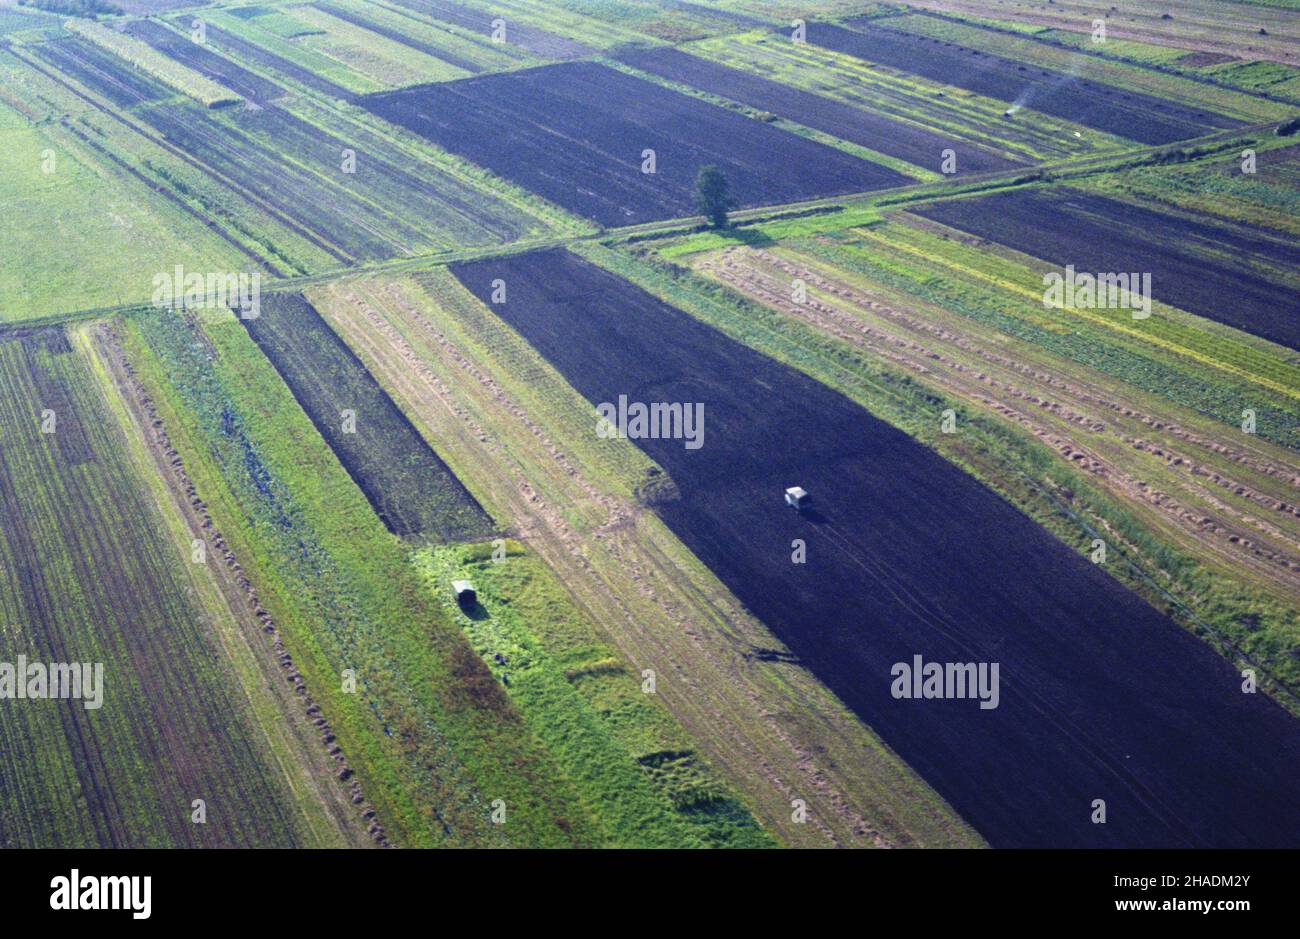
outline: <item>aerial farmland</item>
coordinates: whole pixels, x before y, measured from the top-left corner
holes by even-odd
[[[1300,849],[1300,1],[1134,0],[1113,7],[1075,0],[0,0],[0,695],[0,846],[8,848],[335,848],[341,856],[421,848],[711,848],[778,855],[785,849],[1071,849]]]

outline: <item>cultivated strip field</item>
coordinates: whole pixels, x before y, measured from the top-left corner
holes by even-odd
[[[222,542],[246,573],[259,619],[281,643],[281,672],[319,728],[338,780],[351,786],[351,799],[375,843],[405,845],[583,845],[592,841],[591,820],[546,752],[525,729],[503,690],[434,601],[409,562],[409,547],[389,532],[248,333],[232,315],[204,323],[153,312],[127,320],[124,350]],[[508,827],[491,823],[494,798],[513,808]]]
[[[1201,162],[1184,165],[1143,167],[1129,172],[1088,181],[1085,188],[1121,199],[1131,199],[1140,203],[1169,205],[1287,235],[1294,239],[1300,238],[1300,146],[1294,144],[1259,153],[1257,158],[1264,171],[1253,175],[1242,173],[1240,160],[1222,161],[1212,165]]]
[[[636,686],[633,698],[644,702],[642,670],[650,667],[658,678],[654,700],[662,700],[703,755],[768,830],[795,846],[974,846],[983,842],[950,808],[810,675],[763,625],[755,620],[643,503],[662,487],[663,473],[630,443],[594,437],[590,406],[529,346],[442,268],[410,277],[337,281],[310,292],[312,300],[440,451],[477,498],[555,571],[572,600],[551,600],[551,611],[571,603],[583,612],[558,625],[550,613],[529,620],[536,640],[553,654],[581,656],[583,665],[624,656],[631,675],[577,673],[570,679],[584,696],[601,687],[600,698],[626,681]],[[472,579],[490,592],[498,578],[518,576],[508,562],[481,566]],[[598,625],[600,640],[572,649],[573,624],[585,618]],[[638,739],[638,757],[665,749],[657,735]],[[796,822],[790,809],[795,798],[808,805],[807,824]],[[490,619],[511,616],[500,605],[489,602]],[[466,627],[473,636],[491,621],[470,620]],[[498,648],[484,650],[491,667],[510,670],[490,657]]]
[[[0,195],[10,220],[10,237],[6,245],[6,263],[0,266],[0,321],[16,321],[73,308],[104,306],[147,299],[152,290],[149,277],[134,276],[135,270],[160,271],[178,263],[196,269],[241,267],[248,257],[239,245],[226,242],[200,222],[164,199],[151,199],[148,185],[99,157],[95,146],[57,123],[36,125],[8,104],[0,101]],[[114,254],[100,251],[98,247],[109,240],[117,246]],[[0,69],[6,62],[0,52]]]
[[[173,31],[158,21],[150,19],[133,22],[127,26],[127,34],[147,43],[156,50],[230,89],[259,106],[264,106],[286,94],[285,90],[273,82],[211,51],[188,37]]]
[[[1116,23],[1108,17],[1106,39],[1098,42],[1092,34],[1092,20],[1087,33],[1058,30],[1027,30],[1014,24],[985,21],[973,22],[932,15],[918,14],[881,18],[872,22],[884,28],[929,37],[1051,69],[1070,71],[1081,66],[1090,78],[1115,87],[1134,90],[1188,104],[1201,104],[1212,110],[1247,120],[1271,114],[1284,118],[1286,110],[1277,104],[1287,99],[1300,73],[1300,69],[1269,62],[1243,61],[1229,56],[1147,44],[1116,38],[1108,32]]]
[[[507,25],[506,42],[516,46],[534,56],[546,59],[571,59],[583,57],[595,51],[590,47],[528,24]],[[438,0],[393,0],[396,4],[427,17],[456,26],[468,32],[486,36],[491,34],[493,20],[499,17],[486,10],[474,10],[466,5]]]
[[[1121,9],[1102,6],[1084,0],[1055,0],[1050,4],[1028,4],[1015,0],[903,0],[908,6],[946,13],[973,14],[980,17],[1004,17],[1010,21],[1074,31],[1087,31],[1097,16],[1106,15],[1109,34],[1118,39],[1128,38],[1179,48],[1213,51],[1221,55],[1255,58],[1300,65],[1300,27],[1292,10],[1283,9],[1288,1],[1224,4],[1210,0],[1181,0],[1175,12],[1165,0],[1132,0]]]
[[[1152,292],[1157,299],[1295,349],[1300,349],[1300,325],[1293,310],[1278,303],[1280,285],[1291,284],[1291,291],[1300,290],[1300,247],[1291,241],[1220,223],[1153,210],[1108,198],[1065,189],[1047,192],[1023,189],[977,198],[934,203],[913,210],[917,214],[1061,265],[1072,264],[1079,272],[1134,271],[1151,274]]]
[[[693,55],[734,69],[752,72],[786,87],[833,99],[913,128],[904,138],[909,140],[922,129],[948,139],[948,146],[962,145],[997,151],[1014,161],[1030,163],[1130,149],[1133,143],[1118,136],[1044,114],[1036,114],[1033,122],[1006,120],[1006,102],[847,55],[810,43],[794,43],[785,34],[763,31],[699,41],[681,48]],[[935,166],[932,155],[923,165]]]
[[[211,579],[216,557],[193,556],[190,540],[200,534],[178,530],[137,463],[89,355],[58,328],[5,334],[0,340],[0,617],[5,661],[84,663],[100,665],[96,707],[86,708],[82,700],[4,700],[0,712],[0,843],[7,847],[291,846],[346,843],[308,777],[317,768],[299,758],[282,722],[261,723],[273,701],[254,670],[226,644],[240,643],[233,616]],[[204,821],[195,823],[196,800],[201,800]]]
[[[401,536],[437,535],[443,540],[468,540],[490,534],[493,523],[357,359],[301,295],[285,293],[270,298],[259,317],[241,320],[323,436],[391,532]]]
[[[1292,307],[1300,289],[1300,0],[1051,0],[21,0],[0,0],[0,538],[0,846],[696,848],[841,847],[1297,847],[1300,831],[1300,336]],[[103,663],[103,707],[13,693],[10,662]],[[1053,303],[1048,283],[1072,272],[1071,289]]]
[[[922,297],[905,282],[885,282],[876,263],[906,264],[906,256],[885,254],[882,241],[837,248],[809,239],[763,249],[734,248],[696,256],[692,266],[763,306],[736,301],[721,307],[738,322],[762,322],[774,340],[759,347],[780,356],[782,346],[811,353],[812,373],[980,477],[1065,540],[1092,554],[1098,536],[1111,545],[1105,568],[1156,603],[1172,603],[1182,624],[1234,658],[1246,657],[1293,691],[1300,688],[1296,657],[1289,653],[1298,627],[1293,601],[1300,586],[1300,515],[1294,504],[1300,472],[1294,452],[1238,430],[1227,437],[1223,422],[1113,377],[1088,360],[1077,361],[955,308]],[[959,417],[960,433],[944,434],[926,414],[950,406]],[[1014,292],[988,292],[978,303],[1016,308]],[[806,284],[807,296],[799,303],[788,287],[796,278]]]
[[[485,300],[496,277],[512,285],[509,301],[493,307],[594,404],[627,395],[634,400],[703,402],[713,444],[692,452],[679,440],[642,440],[638,444],[670,474],[678,494],[655,509],[681,538],[810,668],[996,845],[1181,845],[1288,844],[1300,836],[1300,821],[1284,782],[1300,768],[1300,722],[1264,696],[1241,695],[1233,667],[966,475],[832,391],[755,353],[593,266],[563,252],[544,252],[454,267],[464,284]],[[986,711],[967,699],[923,704],[890,695],[891,665],[920,655],[926,662],[998,661],[1003,673],[1000,707]],[[780,503],[787,485],[802,485],[817,494],[817,511],[798,516]],[[817,559],[806,566],[790,563],[792,539],[803,539]],[[1111,815],[1106,827],[1088,821],[1091,799],[1106,798]]]
[[[732,68],[716,64],[670,47],[658,47],[620,52],[617,60],[633,67],[766,111],[922,167],[933,169],[942,165],[945,150],[951,147],[956,157],[956,164],[964,173],[1008,169],[1025,164],[990,153],[978,147],[954,143],[950,138],[869,113],[861,109]]]
[[[215,199],[222,203],[243,199],[268,213],[325,252],[333,262],[389,257],[455,245],[496,244],[546,230],[545,224],[534,215],[487,192],[459,172],[443,167],[372,131],[344,126],[336,133],[321,127],[309,106],[298,106],[305,118],[278,107],[207,110],[176,100],[166,87],[91,45],[72,39],[33,46],[33,53],[122,109],[113,119],[172,151],[224,189]],[[313,262],[290,260],[300,270]],[[181,196],[193,198],[187,187]]]
[[[348,100],[353,96],[354,92],[313,70],[257,45],[219,26],[206,23],[206,34],[209,41],[237,61],[245,62],[254,67],[290,78],[306,88],[333,99]]]
[[[481,165],[571,211],[610,227],[694,214],[692,187],[699,168],[712,163],[724,168],[739,206],[787,202],[822,196],[885,188],[909,182],[902,174],[612,69],[589,63],[568,63],[368,96],[360,102],[363,107]],[[651,157],[655,164],[653,174],[642,169]],[[786,172],[783,167],[798,165],[799,173]]]
[[[809,24],[808,41],[837,51],[959,87],[1010,103],[1008,120],[1023,108],[1039,111],[1147,144],[1162,144],[1204,135],[1209,129],[1238,127],[1239,122],[1202,109],[1169,103],[1149,95],[1112,88],[1082,76],[1026,66],[1005,58],[937,40],[883,29],[862,21],[851,30],[829,24]]]

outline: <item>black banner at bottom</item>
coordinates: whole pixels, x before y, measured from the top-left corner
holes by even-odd
[[[675,852],[407,851],[377,850],[349,851],[10,851],[0,854],[0,896],[8,925],[34,920],[83,927],[100,923],[128,929],[195,925],[218,928],[256,923],[258,927],[369,927],[401,917],[454,909],[509,918],[511,909],[530,918],[543,910],[624,908],[630,916],[687,915],[696,923],[771,925],[771,918],[847,909],[858,919],[922,914],[927,924],[982,921],[988,923],[1107,921],[1182,924],[1194,917],[1223,926],[1280,922],[1294,908],[1295,870],[1300,851],[870,851]]]

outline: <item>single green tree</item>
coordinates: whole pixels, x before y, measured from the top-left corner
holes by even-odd
[[[735,206],[729,192],[729,185],[725,175],[716,165],[708,165],[701,168],[697,177],[696,187],[697,191],[696,198],[697,206],[715,228],[725,228],[728,224],[728,211]]]

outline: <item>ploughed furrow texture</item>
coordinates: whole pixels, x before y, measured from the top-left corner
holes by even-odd
[[[699,404],[703,409],[701,446],[692,450],[681,437],[634,440],[672,476],[678,495],[655,506],[667,524],[796,655],[995,846],[1282,846],[1300,839],[1300,808],[1292,793],[1300,762],[1300,722],[1263,694],[1246,694],[1232,665],[958,468],[836,392],[748,348],[628,283],[560,250],[457,265],[453,271],[480,299],[490,303],[493,280],[505,280],[509,296],[490,308],[541,352],[588,401]],[[998,663],[998,706],[984,709],[974,697],[898,697],[898,662],[911,666],[921,664]],[[802,485],[815,501],[802,513],[784,505],[783,490]],[[1106,802],[1106,824],[1091,820],[1098,798]],[[791,563],[799,541],[806,548],[806,563]]]
[[[609,227],[695,215],[695,179],[700,168],[713,163],[723,170],[739,207],[774,204],[901,185],[911,181],[900,173],[599,64],[575,62],[374,94],[358,100],[364,108],[481,165],[564,208]]]
[[[355,96],[353,92],[295,63],[214,25],[208,24],[206,28],[208,39],[216,46],[226,51],[234,58],[283,75],[296,80],[299,84],[335,99],[350,100]]]
[[[227,59],[188,37],[181,35],[153,20],[140,20],[128,24],[125,31],[188,67],[221,84],[260,106],[285,95],[284,89],[267,79]]]

